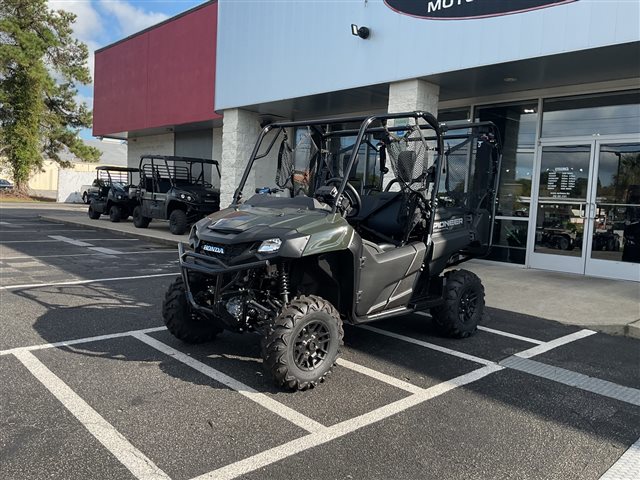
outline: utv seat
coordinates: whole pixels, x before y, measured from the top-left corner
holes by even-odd
[[[381,234],[380,239],[386,238],[395,240],[401,238],[405,231],[406,227],[403,223],[399,222],[400,213],[400,209],[402,205],[402,192],[383,192],[375,195],[365,195],[361,197],[362,204],[360,211],[352,220],[356,222],[367,231]],[[383,242],[387,244],[392,245],[390,242]]]

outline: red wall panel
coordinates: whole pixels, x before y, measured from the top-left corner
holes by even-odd
[[[98,136],[165,126],[169,126],[220,118],[214,111],[217,14],[217,1],[97,52],[95,56],[94,103],[94,117],[93,134]]]

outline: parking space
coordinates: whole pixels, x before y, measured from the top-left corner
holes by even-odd
[[[599,479],[640,438],[640,341],[601,334],[532,317],[491,309],[481,330],[468,340],[453,340],[439,336],[426,315],[412,315],[366,325],[346,327],[341,359],[326,382],[310,392],[286,393],[275,388],[262,369],[258,336],[226,333],[210,344],[191,346],[175,340],[162,326],[161,303],[165,290],[177,272],[175,250],[102,232],[49,232],[57,226],[38,220],[37,211],[1,210],[0,261],[2,320],[0,327],[0,358],[2,418],[0,422],[0,470],[5,478],[171,478],[176,480],[250,478],[366,479],[463,478],[528,478]],[[18,227],[44,233],[53,242],[19,242]],[[640,455],[631,453],[631,479],[640,471]],[[119,252],[92,251],[96,247]]]

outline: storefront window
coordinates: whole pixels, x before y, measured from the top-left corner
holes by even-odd
[[[640,89],[630,92],[602,94],[549,99],[544,101],[542,129],[542,137],[563,137],[580,136],[597,134],[601,135],[635,133],[640,132]]]
[[[526,242],[531,195],[531,188],[535,151],[536,129],[538,118],[538,101],[528,101],[513,104],[479,107],[476,112],[476,119],[480,121],[491,121],[495,123],[500,133],[503,155],[502,159],[494,235],[494,245],[497,245],[491,255],[493,259],[523,264],[525,260]]]

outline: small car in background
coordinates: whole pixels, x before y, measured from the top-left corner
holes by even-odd
[[[14,185],[9,181],[5,179],[0,179],[0,190],[3,191],[12,190],[14,187]]]

